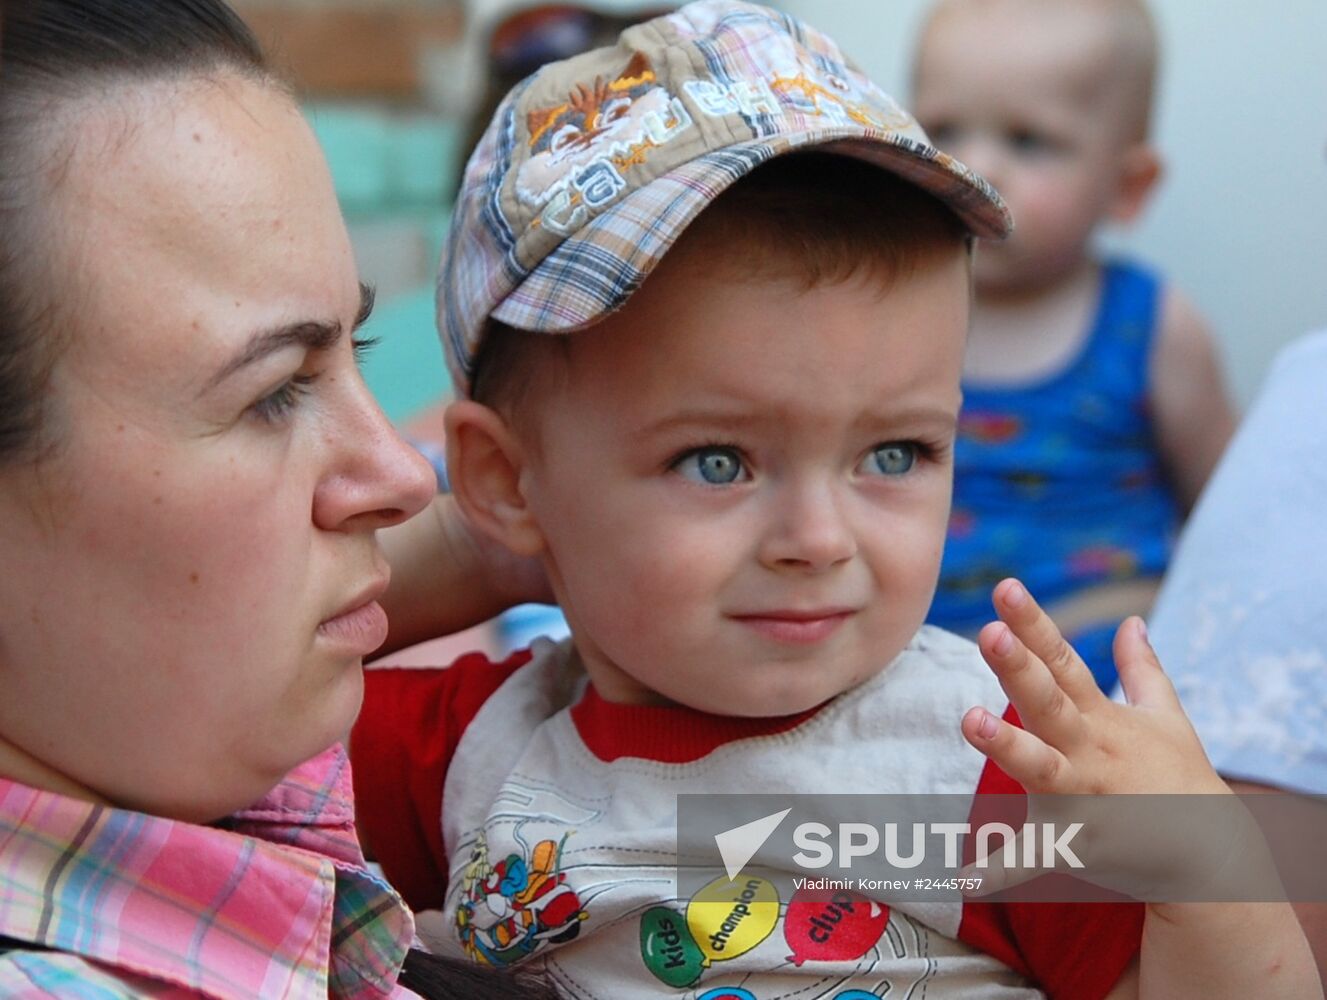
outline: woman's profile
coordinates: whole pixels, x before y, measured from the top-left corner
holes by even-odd
[[[0,522],[0,996],[102,996],[530,996],[540,988],[415,955],[411,915],[394,893],[367,870],[355,833],[348,766],[339,744],[360,707],[362,660],[387,633],[381,598],[390,576],[376,533],[419,512],[434,496],[432,471],[393,431],[357,373],[357,329],[373,299],[360,283],[322,154],[287,90],[271,73],[247,28],[220,0],[5,0],[0,6]]]

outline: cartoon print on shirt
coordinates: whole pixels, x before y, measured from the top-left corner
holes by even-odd
[[[930,939],[926,927],[888,905],[853,891],[796,889],[784,905],[773,881],[743,873],[733,881],[722,875],[708,883],[690,899],[652,906],[641,915],[639,930],[642,961],[653,977],[692,1000],[871,1000],[895,994],[907,996],[934,973],[927,963],[899,966],[899,960],[927,957]],[[783,963],[813,971],[815,963],[836,963],[839,967],[809,991],[805,979],[789,980],[787,991],[754,991],[742,975],[726,985],[700,984],[709,972],[722,973],[718,965],[755,951],[763,946],[772,970]],[[881,977],[867,989],[848,983],[873,974]],[[841,971],[843,962],[857,963],[849,975]],[[775,931],[782,925],[781,944]]]
[[[523,854],[512,853],[494,862],[490,860],[486,835],[481,830],[472,847],[470,861],[464,871],[462,897],[456,916],[457,931],[463,948],[475,960],[491,966],[505,966],[531,955],[547,943],[562,943],[573,939],[579,934],[581,922],[589,918],[575,890],[566,884],[566,875],[559,870],[559,859],[569,833],[559,841],[541,840]]]
[[[784,935],[791,952],[788,959],[799,968],[807,961],[852,961],[863,957],[878,943],[890,919],[890,907],[852,891],[836,891],[830,894],[820,891],[801,889],[791,898],[784,920]]]
[[[654,976],[669,985],[681,987],[695,983],[712,963],[734,959],[756,948],[771,934],[780,917],[780,896],[773,883],[763,878],[743,875],[734,881],[722,876],[708,883],[691,898],[683,915],[666,906],[651,907],[642,917],[640,928],[641,950],[646,966]]]

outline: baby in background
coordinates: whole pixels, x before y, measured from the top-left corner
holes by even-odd
[[[1232,432],[1233,420],[1212,339],[1192,304],[1153,272],[1129,260],[1101,257],[1093,241],[1104,225],[1131,222],[1141,213],[1161,174],[1160,158],[1148,138],[1158,46],[1153,22],[1140,0],[940,0],[923,28],[913,65],[914,111],[935,142],[991,181],[1010,205],[1017,227],[1008,241],[981,245],[974,264],[975,301],[963,376],[965,400],[956,446],[954,507],[931,623],[973,636],[987,619],[989,589],[1004,576],[1017,576],[1032,588],[1108,692],[1115,684],[1110,642],[1120,620],[1148,611],[1182,519],[1192,505]]]
[[[1008,581],[995,592],[1001,618],[974,644],[924,624],[944,544],[969,302],[971,237],[1000,238],[1009,219],[990,186],[931,144],[910,115],[851,66],[831,40],[790,18],[734,0],[704,0],[625,32],[617,45],[546,67],[502,102],[467,171],[440,280],[439,321],[460,399],[447,410],[448,460],[455,497],[477,527],[519,555],[540,558],[573,634],[496,664],[475,656],[443,669],[370,670],[364,709],[351,740],[363,826],[385,871],[415,907],[442,910],[446,948],[486,964],[539,961],[566,995],[579,998],[996,997],[1132,997],[1141,979],[1153,996],[1304,996],[1312,961],[1288,907],[1109,904],[992,904],[951,896],[922,903],[852,898],[862,914],[828,945],[791,916],[804,903],[788,871],[744,879],[759,919],[726,908],[728,880],[678,899],[677,795],[684,792],[951,794],[976,802],[981,791],[1230,793],[1208,764],[1136,622],[1120,631],[1120,664],[1132,705],[1109,702],[1022,587]]]

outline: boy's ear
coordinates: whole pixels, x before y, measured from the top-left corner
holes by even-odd
[[[1109,213],[1111,220],[1118,223],[1129,223],[1135,220],[1142,211],[1163,173],[1163,166],[1159,155],[1151,143],[1139,142],[1130,146],[1122,155],[1118,188]]]
[[[543,550],[544,538],[528,506],[522,484],[526,452],[501,415],[487,406],[470,400],[461,400],[448,405],[445,415],[446,454],[451,490],[463,512],[477,528],[518,555],[534,556]]]

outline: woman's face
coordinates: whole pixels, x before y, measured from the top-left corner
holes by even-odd
[[[384,639],[380,596],[389,574],[374,533],[421,510],[434,489],[429,467],[396,436],[358,374],[352,344],[362,291],[322,153],[292,102],[273,87],[227,77],[126,87],[93,98],[61,127],[77,140],[71,157],[46,161],[59,171],[45,218],[54,244],[56,319],[70,340],[53,373],[50,413],[59,447],[43,463],[0,470],[0,739],[116,804],[186,819],[213,819],[258,798],[290,768],[344,736],[361,703],[361,659]]]

